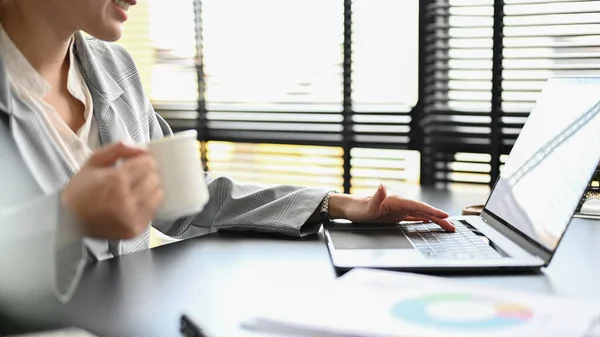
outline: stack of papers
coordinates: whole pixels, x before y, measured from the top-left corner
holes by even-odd
[[[356,269],[314,293],[285,299],[243,322],[244,327],[252,331],[273,333],[283,336],[297,336],[408,337],[493,337],[500,336],[523,337],[600,337],[600,304],[555,297],[531,294],[463,284],[459,281],[429,276],[376,270]]]

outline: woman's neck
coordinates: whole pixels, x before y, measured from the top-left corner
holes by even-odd
[[[19,0],[0,1],[0,21],[6,33],[32,66],[45,78],[54,80],[61,76],[61,70],[68,59],[68,50],[72,36],[75,32],[57,20],[44,15],[46,11],[33,1]]]

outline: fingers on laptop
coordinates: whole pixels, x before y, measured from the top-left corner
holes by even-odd
[[[419,213],[424,215],[428,217],[433,216],[439,218],[445,218],[449,216],[449,214],[439,209],[420,201],[415,200],[411,199],[401,198],[397,199],[400,204],[398,208],[403,209],[411,213]]]
[[[446,219],[442,218],[442,219],[424,214],[422,213],[417,213],[415,214],[410,214],[403,219],[403,221],[430,221],[437,224],[445,230],[448,231],[454,231],[455,229],[454,225],[449,221]]]
[[[429,222],[430,220],[430,219],[426,217],[416,216],[407,216],[401,221],[406,221],[425,222]]]
[[[454,232],[456,228],[455,227],[450,221],[446,219],[432,218],[432,221],[437,224],[441,227],[447,231]]]

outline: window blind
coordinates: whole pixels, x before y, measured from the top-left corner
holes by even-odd
[[[555,76],[600,76],[600,1],[505,0],[504,36],[502,96],[502,109],[504,113],[502,124],[502,153],[508,153],[537,97],[546,79]]]
[[[424,8],[421,12],[421,59],[423,63],[420,124],[423,129],[423,183],[429,185],[460,186],[465,183],[470,184],[490,184],[491,142],[490,144],[491,122],[492,76],[494,8],[492,0],[432,0],[421,2]]]
[[[418,184],[420,180],[420,156],[418,151],[407,150],[410,146],[410,136],[411,113],[417,102],[418,96],[418,22],[419,1],[373,0],[352,0],[351,27],[352,62],[351,67],[352,131],[351,138],[353,148],[350,152],[349,158],[351,166],[351,192],[363,194],[371,193],[381,182],[389,188],[399,190],[403,184]]]
[[[342,120],[341,112],[342,92],[341,69],[342,55],[341,51],[343,22],[340,2],[315,0],[289,1],[258,0],[254,1],[225,0],[202,0],[202,10],[204,71],[206,84],[207,138],[213,140],[277,143],[283,140],[288,143],[319,145],[337,145],[341,142]]]
[[[310,146],[304,145],[242,143],[215,141],[208,142],[209,150],[207,154],[211,174],[216,177],[221,176],[231,177],[241,182],[245,182],[263,186],[271,186],[281,184],[289,184],[305,186],[330,188],[338,190],[343,190],[342,172],[343,168],[342,161],[342,149],[338,147]]]
[[[526,0],[431,0],[423,2],[429,9],[421,13],[423,38],[420,51],[425,54],[422,78],[424,89],[420,97],[423,101],[423,115],[421,119],[424,136],[423,180],[428,184],[452,185],[458,183],[493,184],[525,121],[546,79],[555,76],[599,76],[600,69],[600,1]]]
[[[269,165],[258,157],[270,158],[273,163],[298,160],[315,152],[314,165],[323,167],[322,174],[334,185],[339,183],[339,168],[354,190],[372,190],[381,180],[389,185],[419,182],[423,159],[414,134],[421,128],[417,99],[419,70],[424,65],[417,52],[420,42],[418,14],[425,12],[418,1],[367,0],[321,2],[314,0],[281,2],[273,0],[245,1],[177,0],[177,5],[162,3],[158,0],[142,0],[132,10],[132,17],[139,20],[127,22],[124,43],[140,66],[140,60],[147,60],[140,71],[147,91],[155,108],[177,130],[201,126],[203,133],[205,156],[214,175],[231,174],[245,182],[264,182],[286,176],[293,182],[302,181],[294,165],[271,165],[272,171],[262,169]],[[460,151],[452,154],[458,166],[444,165],[456,171],[455,180],[482,179],[461,177],[465,168],[461,164],[472,164],[485,159],[485,151]],[[339,166],[337,171],[326,168],[329,162],[320,157],[319,153],[329,153]],[[460,82],[453,82],[452,95],[461,94]],[[486,165],[470,165],[475,174]],[[467,103],[467,99],[454,97],[452,103]],[[345,51],[351,51],[347,64],[343,64]],[[197,81],[197,65],[201,65],[201,79]],[[197,102],[199,98],[203,105],[199,114]],[[484,153],[478,160],[472,157],[478,153]],[[145,36],[135,33],[146,29]],[[286,155],[286,151],[303,155]],[[198,98],[198,88],[204,95]],[[269,174],[260,175],[260,169]],[[146,3],[145,15],[141,11]]]
[[[201,13],[203,70],[205,82],[207,157],[209,170],[229,175],[244,182],[281,182],[284,175],[296,182],[321,180],[309,173],[303,178],[296,172],[304,166],[294,164],[298,158],[312,158],[313,168],[319,168],[324,181],[336,185],[342,174],[350,178],[351,191],[372,190],[382,181],[392,185],[419,182],[419,166],[418,153],[406,150],[409,140],[410,112],[416,101],[418,1],[404,2],[381,0],[351,2],[352,10],[344,12],[345,1],[286,1],[263,0],[250,2],[203,0]],[[351,81],[349,119],[344,119],[344,85]],[[352,46],[351,63],[344,65],[344,44]],[[268,164],[246,159],[264,157],[280,164],[264,169]],[[232,155],[224,160],[220,153],[226,147]],[[334,157],[325,160],[319,153],[328,153]],[[338,163],[335,171],[327,163]]]
[[[321,3],[317,1],[286,1],[261,0],[252,2],[231,0],[197,0],[201,8],[200,14],[202,59],[205,87],[204,99],[206,112],[202,128],[206,142],[206,157],[209,171],[216,176],[229,176],[240,182],[262,185],[289,184],[343,189],[343,162],[340,145],[342,138],[342,42],[343,18],[339,1]]]
[[[352,4],[352,88],[354,140],[357,146],[372,146],[394,148],[407,147],[409,142],[410,111],[416,104],[418,92],[418,1],[376,0],[355,0]]]

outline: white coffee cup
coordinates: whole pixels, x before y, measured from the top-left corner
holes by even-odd
[[[161,184],[164,194],[164,201],[159,207],[155,217],[155,221],[171,221],[183,216],[191,215],[201,211],[209,199],[209,195],[199,153],[196,130],[187,130],[147,143],[146,147],[157,163]]]

